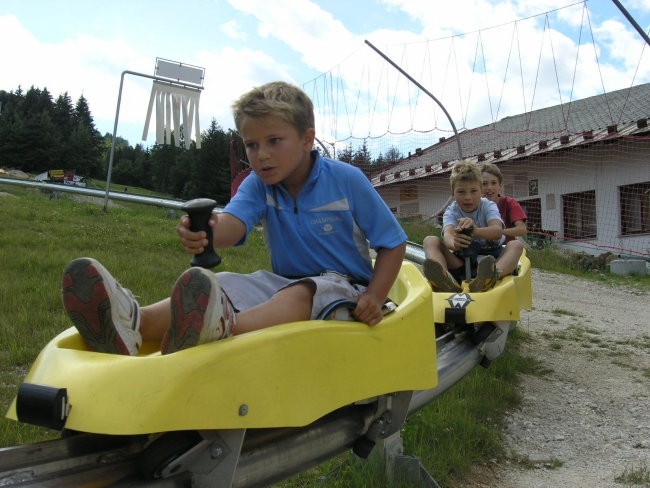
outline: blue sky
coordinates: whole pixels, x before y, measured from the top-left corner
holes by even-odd
[[[224,128],[232,128],[230,105],[237,96],[252,87],[277,78],[299,84],[317,101],[317,133],[326,140],[344,140],[347,136],[362,137],[409,130],[450,132],[450,125],[435,104],[431,103],[363,42],[369,40],[419,81],[444,104],[459,128],[476,126],[511,115],[650,81],[650,49],[610,0],[536,0],[458,0],[451,2],[424,0],[270,0],[187,0],[183,2],[116,0],[0,0],[0,89],[47,88],[55,98],[66,90],[74,102],[82,94],[87,98],[100,133],[113,131],[120,76],[126,70],[152,75],[157,57],[205,67],[205,83],[200,102],[201,129],[207,128],[213,118]],[[133,144],[140,143],[152,81],[126,75],[117,133]],[[622,0],[623,4],[646,32],[650,24],[650,0]],[[154,137],[152,128],[145,144],[151,143]]]

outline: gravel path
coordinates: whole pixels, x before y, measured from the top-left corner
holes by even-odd
[[[650,298],[650,294],[564,275],[533,270],[533,310],[524,312],[520,325],[533,339],[524,346],[523,354],[537,358],[548,373],[541,376],[525,376],[522,382],[523,406],[508,416],[506,434],[510,455],[508,460],[493,460],[490,465],[479,468],[466,487],[531,488],[583,488],[650,487]],[[621,482],[620,475],[628,475],[627,482]]]

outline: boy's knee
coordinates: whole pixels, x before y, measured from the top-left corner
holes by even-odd
[[[506,248],[512,249],[513,252],[516,252],[520,254],[523,252],[524,247],[522,242],[517,239],[510,241],[506,244]]]
[[[441,243],[441,241],[439,237],[430,235],[431,236],[426,236],[423,241],[423,246],[430,247],[434,247],[439,248]]]

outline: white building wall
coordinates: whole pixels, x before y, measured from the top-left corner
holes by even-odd
[[[446,177],[430,178],[424,178],[403,183],[385,186],[377,188],[378,192],[390,208],[394,209],[396,213],[399,217],[417,215],[426,218],[431,217],[442,208],[449,198],[451,194],[447,175]],[[411,199],[405,197],[415,195],[415,198]]]
[[[650,235],[621,236],[619,186],[650,181],[650,154],[641,147],[637,150],[631,150],[628,145],[623,152],[617,144],[605,145],[593,145],[586,148],[575,148],[569,151],[557,151],[527,162],[520,160],[498,164],[504,176],[505,193],[521,200],[540,198],[542,229],[557,232],[558,244],[578,251],[599,254],[609,250],[616,254],[626,254],[625,250],[633,250],[646,254],[650,252]],[[425,218],[432,216],[442,208],[450,197],[449,173],[378,188],[380,194],[388,204],[400,216],[417,214]],[[597,238],[577,242],[563,241],[563,212],[562,195],[595,190],[596,204]],[[404,200],[404,191],[399,190],[404,185],[416,186],[416,200]],[[528,195],[528,182],[533,179],[537,180],[537,196]]]
[[[618,254],[622,250],[636,250],[646,254],[650,245],[650,235],[621,236],[619,186],[650,181],[650,164],[643,161],[646,156],[643,152],[623,152],[615,150],[616,145],[603,145],[590,149],[589,154],[589,162],[576,163],[576,155],[571,152],[555,153],[546,158],[543,163],[538,160],[532,164],[519,165],[515,167],[518,173],[527,172],[529,178],[533,177],[538,180],[539,195],[541,199],[542,225],[543,230],[556,231],[558,239],[563,239],[563,211],[562,196],[573,193],[595,190],[597,234],[596,238],[578,242],[563,241],[562,246],[578,251],[598,254],[608,251]],[[534,197],[516,196],[521,200]]]

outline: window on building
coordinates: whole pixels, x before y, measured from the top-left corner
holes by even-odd
[[[619,196],[621,216],[621,235],[630,235],[650,232],[650,182],[646,182],[622,186],[619,189]]]
[[[564,223],[564,237],[571,239],[595,238],[597,234],[595,189],[590,191],[562,195]]]
[[[400,187],[400,201],[404,201],[417,200],[418,196],[418,187],[415,185],[404,185]]]

